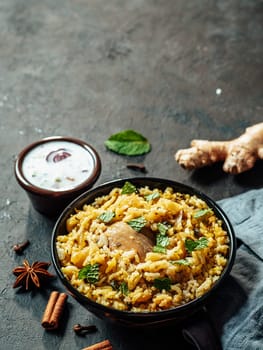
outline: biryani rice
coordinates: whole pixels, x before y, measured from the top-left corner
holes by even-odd
[[[150,312],[169,309],[184,304],[201,296],[211,288],[221,275],[227,263],[229,250],[229,238],[222,226],[222,222],[208,206],[205,201],[194,195],[179,193],[168,187],[164,190],[146,187],[137,188],[133,193],[122,193],[122,188],[114,188],[109,194],[95,199],[93,203],[85,205],[67,220],[67,234],[57,236],[56,245],[62,273],[79,292],[96,302],[116,309],[137,312]],[[126,224],[139,218],[144,218],[144,228],[150,232],[153,243],[152,249],[147,251],[143,258],[134,247],[123,249],[123,245],[112,247],[110,243],[109,229],[115,224],[121,222]],[[80,278],[80,271],[88,265],[93,266],[99,266],[99,274],[96,282],[91,282],[84,278]],[[166,245],[160,250],[156,241],[157,237],[160,233],[160,223],[165,229]],[[101,219],[104,213],[113,213],[112,217],[108,222]],[[168,286],[158,287],[156,281],[168,281]],[[186,245],[190,243],[205,243],[191,249]]]

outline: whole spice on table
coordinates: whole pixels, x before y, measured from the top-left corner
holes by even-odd
[[[98,328],[94,325],[90,325],[84,326],[86,325],[75,324],[77,325],[74,325],[73,329],[76,334],[81,334],[95,332],[97,329]]]
[[[43,315],[41,324],[45,329],[49,330],[53,330],[57,329],[59,325],[59,321],[63,312],[64,308],[68,295],[65,293],[60,293],[57,291],[53,291],[50,295],[46,308]]]
[[[43,282],[48,279],[52,277],[54,277],[54,275],[48,272],[47,269],[49,268],[50,264],[49,262],[40,262],[36,261],[31,266],[26,258],[23,262],[23,266],[19,266],[13,269],[13,274],[17,277],[15,282],[13,286],[13,288],[23,287],[27,290],[28,290],[34,287],[40,288]]]
[[[143,173],[146,173],[147,172],[146,169],[145,165],[141,163],[129,163],[125,166],[130,169],[139,171]]]
[[[30,243],[29,240],[27,240],[19,244],[15,244],[13,247],[13,249],[17,254],[21,254]]]
[[[109,340],[103,340],[105,341],[100,342],[84,348],[81,350],[113,350],[112,346]]]

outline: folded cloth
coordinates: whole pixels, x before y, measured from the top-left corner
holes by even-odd
[[[218,203],[228,217],[234,228],[238,241],[238,247],[235,263],[230,275],[224,282],[222,286],[209,301],[203,314],[200,319],[195,320],[184,328],[183,332],[185,339],[189,341],[194,345],[195,349],[202,350],[212,350],[221,348],[224,350],[263,350],[263,189],[253,190],[233,197],[221,200]]]
[[[231,198],[221,200],[218,203],[224,211],[225,211],[234,227],[235,232],[237,237],[241,239],[254,253],[258,255],[259,258],[263,260],[263,238],[262,240],[263,232],[263,189],[258,190],[253,190]]]

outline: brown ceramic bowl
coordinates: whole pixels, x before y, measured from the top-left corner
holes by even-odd
[[[51,248],[52,260],[58,276],[71,295],[82,305],[97,316],[105,320],[114,321],[122,325],[129,326],[157,326],[166,325],[170,323],[179,324],[184,321],[191,318],[193,314],[202,309],[206,304],[209,298],[213,296],[216,290],[222,287],[222,283],[230,273],[235,259],[236,251],[236,241],[234,231],[228,218],[219,205],[206,195],[198,190],[178,182],[165,179],[146,177],[131,178],[116,180],[98,186],[84,193],[71,203],[63,212],[58,219],[53,230]],[[116,187],[122,187],[127,180],[137,187],[141,187],[148,186],[153,189],[158,188],[163,190],[167,187],[171,187],[177,192],[195,195],[205,201],[208,205],[222,222],[224,230],[226,231],[229,239],[229,248],[227,264],[218,280],[215,283],[205,294],[189,302],[173,308],[161,311],[149,312],[135,312],[118,310],[99,304],[80,293],[77,289],[73,287],[61,271],[61,265],[56,247],[57,236],[67,234],[67,220],[71,215],[75,214],[77,209],[81,210],[83,205],[92,203],[98,197],[109,194],[112,189]]]
[[[19,184],[26,192],[34,208],[39,212],[45,215],[52,217],[58,216],[68,204],[82,193],[90,189],[99,177],[101,170],[101,163],[99,155],[93,147],[84,141],[71,137],[53,136],[42,139],[31,144],[24,148],[18,155],[15,164],[15,175]]]

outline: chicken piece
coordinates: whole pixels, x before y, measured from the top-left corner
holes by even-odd
[[[110,249],[121,249],[125,251],[133,249],[137,252],[141,261],[144,260],[147,252],[152,251],[154,244],[153,239],[150,238],[149,234],[146,235],[142,233],[136,231],[125,222],[116,222],[107,229],[106,233],[108,237],[109,245]]]

